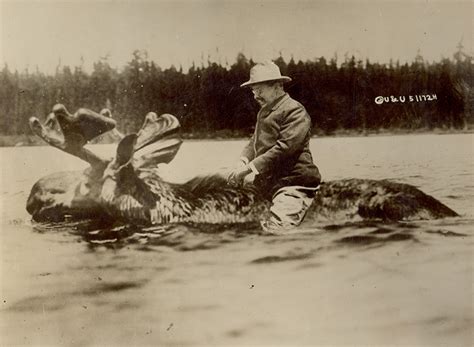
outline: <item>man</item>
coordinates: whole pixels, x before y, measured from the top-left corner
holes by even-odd
[[[319,171],[314,163],[309,147],[311,132],[311,120],[306,110],[301,104],[290,97],[283,89],[283,83],[291,81],[289,77],[281,75],[279,68],[272,62],[257,64],[250,70],[250,80],[244,83],[240,87],[250,87],[256,101],[260,104],[261,108],[257,116],[255,131],[249,143],[243,150],[240,164],[229,174],[228,183],[232,185],[241,185],[248,174],[255,173],[254,185],[272,202],[269,216],[263,219],[261,223],[264,230],[271,233],[280,233],[298,226],[302,221],[313,200],[315,192],[319,185],[321,178]]]

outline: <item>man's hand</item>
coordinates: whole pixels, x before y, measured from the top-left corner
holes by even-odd
[[[238,186],[242,186],[245,178],[247,175],[251,173],[251,170],[247,165],[243,164],[244,165],[240,164],[229,174],[227,181],[228,184],[235,187]]]

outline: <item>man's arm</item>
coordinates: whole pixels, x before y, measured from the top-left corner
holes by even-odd
[[[249,142],[244,148],[241,154],[240,159],[246,164],[247,164],[252,160],[255,158],[255,149],[254,145],[255,133],[251,136],[251,138]]]
[[[261,155],[250,161],[249,166],[255,174],[263,173],[272,169],[272,164],[279,162],[292,155],[302,149],[307,135],[311,128],[311,121],[309,116],[304,108],[299,107],[286,116],[280,130],[280,136],[276,142],[271,148]]]
[[[254,144],[255,132],[251,138],[248,144],[244,148],[241,154],[239,162],[232,172],[231,171],[227,179],[227,183],[235,186],[239,186],[243,184],[244,178],[252,171],[248,165],[250,161],[255,158],[255,148]]]

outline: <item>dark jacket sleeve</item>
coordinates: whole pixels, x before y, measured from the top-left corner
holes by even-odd
[[[252,161],[255,157],[255,148],[254,143],[255,133],[254,133],[251,138],[248,144],[246,145],[241,154],[241,157],[245,158],[249,161],[248,162]]]
[[[255,158],[251,163],[259,173],[263,173],[272,169],[272,165],[281,161],[303,149],[307,135],[311,128],[311,120],[305,109],[302,107],[298,107],[285,116],[281,125],[280,126],[280,135],[275,144],[264,153]]]

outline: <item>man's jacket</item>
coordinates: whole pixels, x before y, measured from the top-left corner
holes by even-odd
[[[305,108],[286,93],[270,104],[264,106],[258,113],[255,131],[249,143],[242,152],[242,158],[249,166],[256,175],[254,183],[264,193],[271,197],[280,188],[286,186],[302,186],[312,188],[319,186],[321,178],[319,171],[314,162],[309,147],[309,143],[311,135],[311,120]]]

